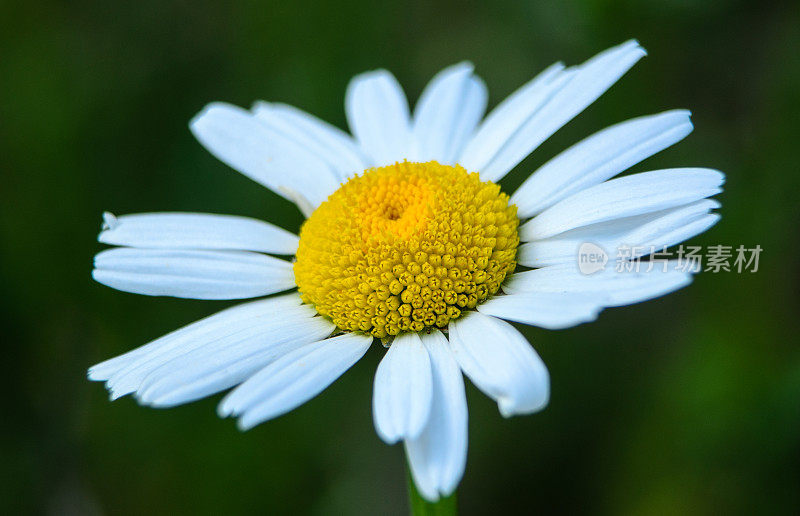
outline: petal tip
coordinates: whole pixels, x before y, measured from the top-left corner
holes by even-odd
[[[100,370],[98,370],[96,365],[87,369],[87,379],[91,381],[104,381],[108,380],[108,375],[102,374]]]
[[[391,446],[395,444],[400,441],[400,437],[394,433],[390,434],[381,429],[376,426],[376,432],[379,438],[386,444]]]
[[[214,101],[203,107],[189,122],[189,126],[190,130],[198,139],[200,134],[206,128],[211,118],[223,112],[233,112],[244,111],[237,107],[228,103],[219,101]]]
[[[229,401],[227,396],[222,399],[218,405],[216,410],[218,417],[223,418],[223,419],[231,416],[235,413]]]
[[[101,231],[112,230],[116,228],[119,224],[118,218],[111,212],[105,210],[102,214],[102,219],[103,221],[101,225]]]
[[[631,38],[620,45],[620,47],[626,48],[630,48],[631,50],[635,50],[643,57],[647,55],[647,51],[636,38]]]
[[[266,420],[248,418],[246,414],[241,417],[237,419],[236,425],[238,430],[242,432],[245,432],[253,428]]]
[[[122,390],[118,390],[111,388],[109,390],[109,399],[110,401],[114,401],[124,396],[129,393],[129,392]]]

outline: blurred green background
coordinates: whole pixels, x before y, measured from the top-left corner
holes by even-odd
[[[633,169],[707,165],[727,172],[721,223],[692,243],[763,246],[759,272],[702,274],[690,288],[653,302],[605,311],[596,323],[558,332],[527,328],[523,330],[548,365],[552,379],[552,403],[539,415],[503,420],[494,404],[469,384],[470,444],[467,470],[458,494],[462,513],[621,514],[797,514],[800,509],[799,211],[800,13],[797,2],[653,1],[384,3],[377,1],[231,3],[86,0],[66,3],[4,2],[0,10],[0,261],[3,405],[0,447],[0,513],[110,514],[406,514],[403,450],[385,446],[374,434],[370,410],[372,376],[383,351],[377,346],[332,388],[301,408],[244,434],[214,414],[218,397],[165,411],[140,407],[129,397],[109,404],[104,386],[85,380],[85,368],[218,310],[230,303],[153,298],[117,292],[93,282],[89,276],[102,212],[199,211],[252,215],[297,231],[302,217],[290,204],[220,163],[194,141],[186,122],[209,101],[223,100],[246,106],[256,99],[287,101],[345,128],[342,100],[347,81],[355,73],[382,66],[394,71],[413,102],[434,72],[461,59],[470,59],[489,85],[491,106],[556,59],[572,65],[630,37],[637,37],[650,54],[598,101],[549,140],[501,183],[511,192],[527,174],[568,145],[613,122],[677,107],[692,108],[696,130],[688,139]]]

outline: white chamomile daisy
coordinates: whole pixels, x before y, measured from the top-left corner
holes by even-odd
[[[618,272],[615,266],[586,276],[577,268],[577,248],[587,241],[608,251],[624,245],[643,250],[676,244],[709,228],[718,220],[716,201],[706,199],[720,192],[724,177],[719,171],[697,168],[658,170],[611,179],[638,162],[683,139],[692,129],[689,111],[675,110],[629,120],[599,131],[553,158],[532,174],[509,198],[496,183],[541,143],[590,104],[646,54],[636,41],[628,41],[572,68],[557,62],[518,90],[483,118],[488,91],[467,62],[448,67],[431,79],[411,115],[404,93],[391,73],[381,70],[355,76],[346,92],[345,109],[353,136],[288,105],[259,102],[249,111],[223,103],[212,103],[191,121],[191,131],[210,152],[225,163],[298,205],[307,218],[298,236],[268,223],[243,217],[192,213],[150,213],[107,217],[98,241],[118,247],[97,254],[93,278],[107,286],[140,294],[203,299],[245,299],[297,290],[232,307],[89,369],[89,379],[105,381],[113,399],[133,392],[140,404],[158,407],[175,406],[232,388],[219,405],[220,416],[235,416],[243,430],[292,410],[321,392],[363,356],[376,337],[388,348],[375,374],[373,398],[374,423],[381,440],[404,443],[413,477],[422,495],[431,501],[452,493],[463,475],[467,452],[467,410],[462,372],[508,416],[537,412],[549,402],[549,376],[539,356],[508,320],[556,330],[593,320],[604,307],[627,305],[656,297],[689,284],[692,272],[673,268]]]

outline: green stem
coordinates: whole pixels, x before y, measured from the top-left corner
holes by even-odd
[[[448,516],[457,514],[457,498],[455,492],[446,498],[441,498],[436,502],[429,502],[422,497],[417,488],[409,471],[407,474],[407,479],[409,498],[410,512],[412,516]]]

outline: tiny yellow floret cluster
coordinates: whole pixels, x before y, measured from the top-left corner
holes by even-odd
[[[378,338],[434,327],[445,328],[448,323],[498,291],[502,281],[516,266],[515,257],[519,242],[517,210],[498,186],[459,166],[447,166],[434,162],[421,163],[399,162],[393,165],[367,170],[345,183],[314,211],[302,227],[294,272],[301,298],[343,330],[367,332]]]

